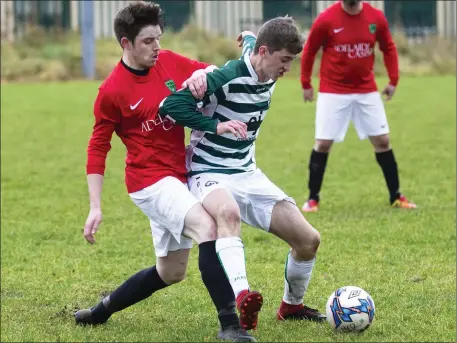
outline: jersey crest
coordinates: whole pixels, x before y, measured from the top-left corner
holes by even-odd
[[[376,31],[376,24],[371,24],[370,23],[369,28],[370,33],[374,34]]]
[[[175,92],[176,90],[176,86],[173,80],[168,80],[164,83],[171,92]]]

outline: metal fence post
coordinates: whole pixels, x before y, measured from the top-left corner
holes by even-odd
[[[83,71],[84,76],[88,79],[95,79],[95,45],[94,22],[94,4],[93,0],[80,1],[81,7],[82,20],[81,31],[82,61]]]

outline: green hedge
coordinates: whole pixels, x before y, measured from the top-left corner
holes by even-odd
[[[80,34],[46,33],[38,28],[30,28],[25,36],[21,39],[14,43],[2,42],[1,51],[1,75],[2,81],[44,81],[82,79]],[[404,36],[396,34],[395,39],[400,57],[400,70],[402,74],[423,75],[456,74],[455,56],[456,50],[455,42],[432,37],[421,44],[409,44]],[[236,46],[235,37],[231,40],[213,35],[201,30],[194,26],[188,26],[180,32],[166,32],[161,42],[162,48],[169,49],[195,59],[221,66],[228,60],[238,58],[241,50]],[[115,40],[97,40],[96,53],[97,51],[96,74],[98,79],[103,79],[120,59],[121,49]],[[375,73],[379,75],[385,75],[385,70],[382,59],[382,54],[378,51],[376,55]],[[295,63],[290,75],[296,77],[299,73],[299,63]],[[316,74],[318,70],[317,63],[314,70]]]

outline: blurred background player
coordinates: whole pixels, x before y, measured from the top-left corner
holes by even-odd
[[[417,207],[400,192],[400,187],[397,163],[389,139],[389,128],[381,96],[377,90],[373,70],[375,58],[374,53],[376,41],[383,54],[390,81],[383,91],[386,101],[390,100],[394,95],[399,78],[397,50],[390,33],[387,21],[382,11],[373,7],[368,3],[356,0],[344,0],[337,2],[322,12],[316,19],[312,26],[302,54],[301,69],[301,81],[305,103],[313,100],[313,89],[311,83],[311,75],[316,54],[321,47],[323,51],[320,72],[320,84],[316,108],[315,135],[315,143],[309,162],[309,198],[301,209],[305,212],[315,212],[319,210],[320,193],[329,154],[333,142],[340,142],[344,140],[350,121],[352,121],[360,139],[369,138],[374,147],[376,159],[382,170],[389,191],[391,207],[414,209]]]
[[[183,85],[191,73],[198,72],[186,84],[196,97],[202,96],[206,88],[206,79],[199,70],[211,71],[216,67],[195,61],[166,50],[161,51],[159,41],[163,30],[162,11],[158,4],[147,2],[134,2],[119,11],[114,21],[114,28],[117,39],[123,50],[122,59],[101,85],[94,107],[95,122],[87,153],[87,176],[90,199],[90,211],[85,225],[84,236],[91,243],[95,242],[94,236],[102,219],[101,196],[107,154],[111,147],[110,142],[114,131],[125,145],[127,150],[125,179],[128,193],[133,201],[150,220],[156,258],[156,265],[138,272],[123,283],[112,293],[91,309],[84,309],[75,313],[76,324],[104,324],[113,314],[149,297],[155,292],[185,279],[190,249],[193,240],[199,245],[199,258],[198,263],[202,279],[216,307],[221,328],[218,338],[230,341],[256,341],[241,328],[234,304],[234,294],[216,254],[215,246],[216,224],[199,202],[189,191],[186,182],[184,128],[157,116],[160,101],[177,89],[175,85]],[[246,132],[246,125],[235,121],[220,123],[202,116],[200,120],[188,124],[190,128],[222,134],[229,132],[243,136]]]

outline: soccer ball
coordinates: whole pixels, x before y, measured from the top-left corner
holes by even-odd
[[[352,286],[346,286],[338,289],[330,295],[326,307],[326,312],[327,322],[335,329],[341,331],[347,331],[360,332],[365,330],[370,326],[373,321],[375,313],[375,305],[373,300],[369,294],[364,290],[358,287]]]

